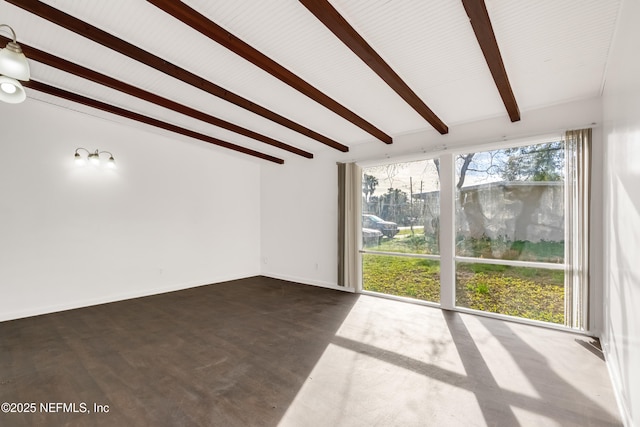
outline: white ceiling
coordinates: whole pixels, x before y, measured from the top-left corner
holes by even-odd
[[[448,126],[494,117],[508,117],[460,0],[329,0],[335,8]],[[599,95],[621,0],[484,0],[523,121],[527,121],[528,110]],[[297,0],[184,0],[185,3],[393,137],[432,128]],[[369,134],[147,2],[140,0],[45,0],[46,4],[61,10],[298,123],[351,147],[357,144],[384,144]],[[202,91],[0,0],[0,22],[13,26],[21,42],[186,105],[313,153],[334,149]],[[32,79],[285,159],[296,155],[160,107],[31,60]],[[28,89],[27,96],[93,114],[93,110]]]

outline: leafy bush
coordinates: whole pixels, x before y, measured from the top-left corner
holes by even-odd
[[[492,239],[484,235],[480,238],[466,238],[460,235],[456,238],[456,253],[461,256],[476,257],[492,259],[518,260],[543,262],[562,263],[564,259],[564,241],[555,242],[545,241],[533,242],[520,240],[516,241],[507,240],[502,236]]]

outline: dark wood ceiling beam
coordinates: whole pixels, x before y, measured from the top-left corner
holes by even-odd
[[[125,83],[105,75],[32,47],[21,42],[20,45],[27,58],[50,66],[74,75],[103,85],[168,109],[257,140],[273,146],[307,158],[313,158],[313,154],[268,137],[202,112]],[[8,44],[9,38],[0,36],[0,42]]]
[[[340,143],[318,133],[280,115],[254,103],[211,82],[146,51],[130,43],[116,37],[98,28],[37,0],[5,0],[5,1],[55,24],[133,59],[170,76],[252,112],[340,151],[347,152],[348,148]]]
[[[419,114],[439,132],[443,134],[448,133],[448,127],[436,115],[361,36],[340,14],[327,0],[300,0],[300,2],[338,38],[362,60]]]
[[[182,2],[173,0],[146,0],[149,2],[207,37],[223,46],[285,83],[307,96],[373,136],[388,144],[392,144],[392,138],[372,124],[356,114],[267,56],[257,50]]]
[[[520,121],[520,112],[511,87],[508,77],[495,36],[484,0],[462,0],[462,2],[482,51],[495,83],[512,122]]]
[[[196,139],[231,150],[280,164],[285,163],[282,159],[240,146],[203,134],[168,123],[137,113],[80,95],[36,81],[32,80],[22,83],[25,87],[45,93],[107,112],[136,121],[162,129]]]

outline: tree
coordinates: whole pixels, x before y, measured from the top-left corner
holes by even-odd
[[[562,141],[548,143],[502,149],[478,153],[470,153],[457,156],[456,161],[458,181],[455,186],[461,190],[468,175],[473,175],[481,181],[492,176],[505,181],[563,181],[565,148]],[[439,158],[432,160],[440,176],[440,169]]]
[[[386,220],[390,220],[399,224],[403,224],[407,223],[410,216],[408,198],[407,193],[399,189],[389,188],[387,192],[381,196],[380,195],[381,210],[382,217]]]
[[[505,149],[504,154],[506,157],[501,171],[503,179],[507,181],[561,181],[565,178],[563,174],[565,150],[563,141]]]
[[[462,155],[458,158],[462,160],[462,164],[460,169],[458,181],[456,185],[458,189],[462,188],[467,173],[472,163],[475,153],[469,153],[471,154]]]
[[[475,153],[471,153],[467,154],[457,156],[457,161],[461,161],[461,168],[460,166],[458,181],[456,185],[458,189],[462,188],[468,171],[480,172],[480,170],[472,167]],[[439,158],[434,158],[433,162],[440,177],[440,165]]]
[[[379,183],[378,179],[372,175],[364,174],[363,181],[362,186],[363,184],[363,194],[364,192],[366,202],[369,202],[371,197],[375,191]]]

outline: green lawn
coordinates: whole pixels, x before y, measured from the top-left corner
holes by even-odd
[[[456,288],[456,302],[457,306],[561,324],[564,322],[564,271],[485,264],[459,263],[457,267]],[[435,302],[440,302],[440,269],[438,261],[422,259],[368,254],[363,254],[363,285],[365,290]],[[380,246],[398,245],[391,238]]]
[[[437,254],[438,252],[437,248],[434,243],[426,240],[423,234],[417,234],[411,235],[410,230],[402,230],[393,238],[384,237],[378,245],[367,246],[365,249],[369,250],[380,251],[404,253],[425,254]]]
[[[399,230],[397,235],[399,236],[406,235],[411,235],[412,233],[411,229],[409,228],[403,228]],[[424,227],[422,226],[414,226],[413,233],[414,234],[418,234],[418,233],[422,234],[424,231]]]
[[[440,271],[439,262],[430,260],[415,258],[406,258],[363,254],[363,281],[364,289],[377,292],[435,302],[440,302]]]
[[[469,308],[548,322],[564,324],[564,272],[560,270],[552,270],[533,268],[514,267],[499,265],[459,263],[457,267],[456,282],[456,305]]]

